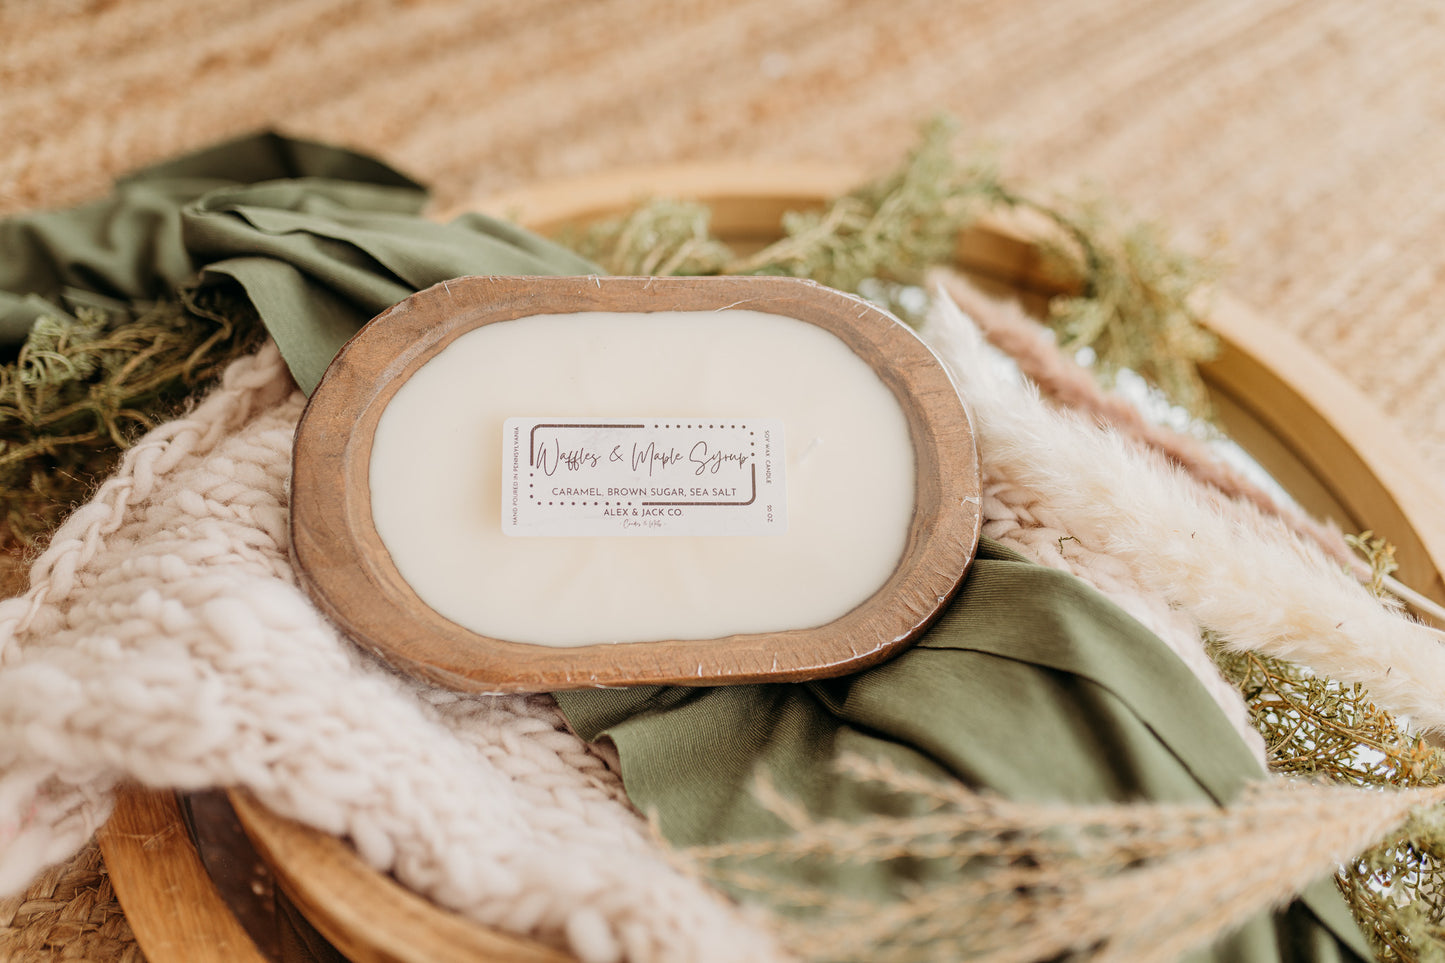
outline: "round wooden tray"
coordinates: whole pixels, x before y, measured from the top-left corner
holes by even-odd
[[[1372,400],[1296,338],[1225,294],[1211,297],[1204,321],[1221,340],[1222,353],[1202,369],[1223,428],[1311,514],[1337,521],[1344,531],[1373,530],[1395,544],[1402,582],[1429,599],[1445,604],[1445,510],[1412,446]],[[544,235],[624,213],[652,195],[697,200],[711,207],[713,230],[736,249],[746,253],[778,238],[783,213],[817,207],[863,181],[861,170],[824,165],[703,164],[620,171],[530,186],[478,204],[483,212],[511,218]],[[1011,293],[1037,308],[1060,291],[1037,244],[1035,224],[999,216],[959,235],[954,264],[986,287]]]
[[[925,629],[955,592],[974,554],[981,522],[979,462],[972,429],[955,387],[936,357],[911,331],[869,303],[804,280],[770,277],[662,278],[460,278],[418,293],[378,316],[342,349],[322,379],[298,426],[292,475],[291,542],[299,578],[313,599],[348,636],[405,671],[457,689],[496,692],[533,692],[592,686],[774,682],[839,675],[882,661]],[[834,621],[817,627],[713,638],[588,645],[561,649],[488,637],[454,623],[423,602],[398,571],[373,524],[369,482],[373,443],[383,410],[405,381],[457,338],[491,324],[533,315],[630,311],[714,311],[740,305],[812,324],[837,337],[871,368],[897,399],[909,426],[915,465],[914,510],[902,556],[889,578],[871,597]]]
[[[1206,320],[1223,342],[1224,352],[1203,371],[1228,432],[1312,513],[1337,520],[1347,532],[1372,528],[1396,545],[1403,581],[1428,598],[1445,602],[1445,517],[1414,452],[1377,406],[1297,340],[1236,303],[1217,297]],[[345,844],[278,817],[243,796],[236,799],[247,829],[314,924],[357,960],[526,959],[525,952],[556,953],[494,933],[419,899],[388,877],[368,870]],[[715,229],[737,248],[757,247],[778,236],[781,213],[816,206],[861,181],[860,172],[832,167],[777,165],[707,165],[633,171],[543,185],[495,198],[480,207],[545,233],[624,211],[643,198],[659,194],[699,200],[713,207]],[[177,816],[166,822],[168,793],[123,792],[115,819],[100,838],[118,893],[151,963],[222,963],[245,958],[230,951],[237,929],[207,878]],[[1031,299],[1054,294],[1028,230],[995,221],[969,231],[959,239],[956,263],[975,278]],[[495,950],[480,949],[449,937],[461,930],[474,939],[502,939]],[[136,845],[137,832],[146,840],[164,838],[166,845]],[[405,902],[416,911],[403,916],[394,909]],[[136,832],[137,811],[150,816]]]

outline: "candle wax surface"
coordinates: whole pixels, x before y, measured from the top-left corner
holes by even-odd
[[[839,338],[817,326],[782,315],[732,309],[708,312],[598,313],[539,315],[485,325],[458,337],[414,372],[387,403],[375,432],[370,463],[370,500],[374,526],[399,572],[423,602],[448,619],[481,635],[508,641],[561,647],[605,643],[711,638],[815,627],[833,621],[866,600],[886,582],[902,557],[913,512],[916,468],[908,425],[898,401],[870,367]],[[503,422],[518,416],[589,419],[778,419],[784,425],[787,531],[779,535],[512,537],[502,533]]]

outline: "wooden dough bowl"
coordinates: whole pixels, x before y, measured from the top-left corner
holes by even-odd
[[[1225,296],[1213,299],[1207,321],[1223,342],[1223,353],[1203,371],[1226,430],[1312,513],[1336,520],[1346,532],[1373,529],[1396,545],[1402,581],[1432,600],[1445,602],[1445,517],[1409,444],[1370,400],[1297,340]],[[363,864],[348,845],[272,815],[245,794],[232,795],[247,830],[282,885],[318,929],[355,961],[561,960],[564,956],[536,944],[492,932],[433,906]],[[696,199],[712,206],[714,230],[738,249],[755,248],[777,237],[782,213],[818,205],[860,182],[860,172],[835,167],[725,164],[638,170],[543,185],[511,193],[478,206],[545,233],[621,213],[649,195]],[[102,831],[101,842],[115,887],[142,947],[152,963],[229,963],[262,959],[219,899],[167,793],[122,791],[113,821]],[[955,252],[957,265],[985,284],[1037,299],[1054,293],[1028,229],[993,221],[964,233]]]
[[[776,682],[841,675],[881,662],[925,629],[954,594],[973,556],[981,525],[980,468],[970,421],[948,374],[917,336],[871,304],[805,280],[770,277],[667,278],[485,277],[456,279],[415,294],[378,317],[342,349],[317,388],[298,426],[292,476],[291,543],[299,579],[314,601],[348,637],[411,674],[463,691],[534,692],[594,686]],[[913,514],[900,561],[885,583],[854,609],[822,626],[706,639],[671,639],[625,644],[597,644],[561,649],[487,637],[449,620],[428,606],[401,576],[374,525],[369,485],[374,440],[383,411],[407,379],[461,336],[490,325],[532,315],[628,311],[716,311],[735,306],[793,318],[830,332],[870,367],[900,404],[912,439],[915,473]]]

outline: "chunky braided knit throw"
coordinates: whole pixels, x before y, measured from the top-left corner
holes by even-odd
[[[186,417],[158,428],[129,452],[119,472],[64,524],[34,568],[29,594],[0,603],[0,894],[17,891],[46,866],[79,850],[108,811],[110,790],[123,778],[158,787],[246,786],[274,811],[351,839],[364,859],[438,902],[490,925],[566,947],[584,960],[769,959],[782,955],[764,924],[740,913],[665,854],[630,806],[606,760],[566,730],[549,696],[463,696],[397,675],[338,637],[297,588],[287,552],[286,499],[292,437],[303,403],[272,343],[232,366],[217,390]],[[1074,480],[1052,480],[1005,438],[1025,429],[1069,432],[1107,462],[1114,443],[1089,424],[1059,421],[1021,388],[992,382],[975,351],[945,325],[941,335],[966,393],[989,391],[975,406],[986,476],[985,531],[1035,559],[1081,575],[1163,638],[1197,674],[1243,736],[1259,749],[1239,697],[1220,679],[1200,647],[1199,628],[1213,612],[1189,601],[1204,588],[1166,585],[1179,574],[1104,529],[1089,530],[1056,488]]]
[[[296,588],[286,552],[286,490],[292,437],[303,403],[273,345],[231,367],[221,387],[188,417],[159,428],[129,452],[120,472],[62,527],[33,571],[29,595],[0,604],[0,755],[0,891],[13,892],[45,865],[78,850],[107,813],[110,787],[127,776],[156,787],[247,786],[278,812],[351,839],[365,859],[428,896],[492,925],[565,945],[585,961],[769,958],[777,955],[762,930],[740,924],[733,909],[669,863],[625,801],[617,778],[569,732],[547,697],[463,697],[394,675],[340,639]]]

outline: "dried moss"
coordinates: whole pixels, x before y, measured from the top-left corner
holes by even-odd
[[[225,296],[212,291],[199,300],[134,305],[129,312],[79,311],[75,317],[46,317],[37,322],[13,361],[0,367],[0,492],[5,514],[0,520],[0,549],[14,553],[45,534],[111,470],[125,449],[139,434],[177,413],[187,398],[216,377],[228,362],[258,347],[265,333],[247,304],[216,300]]]

